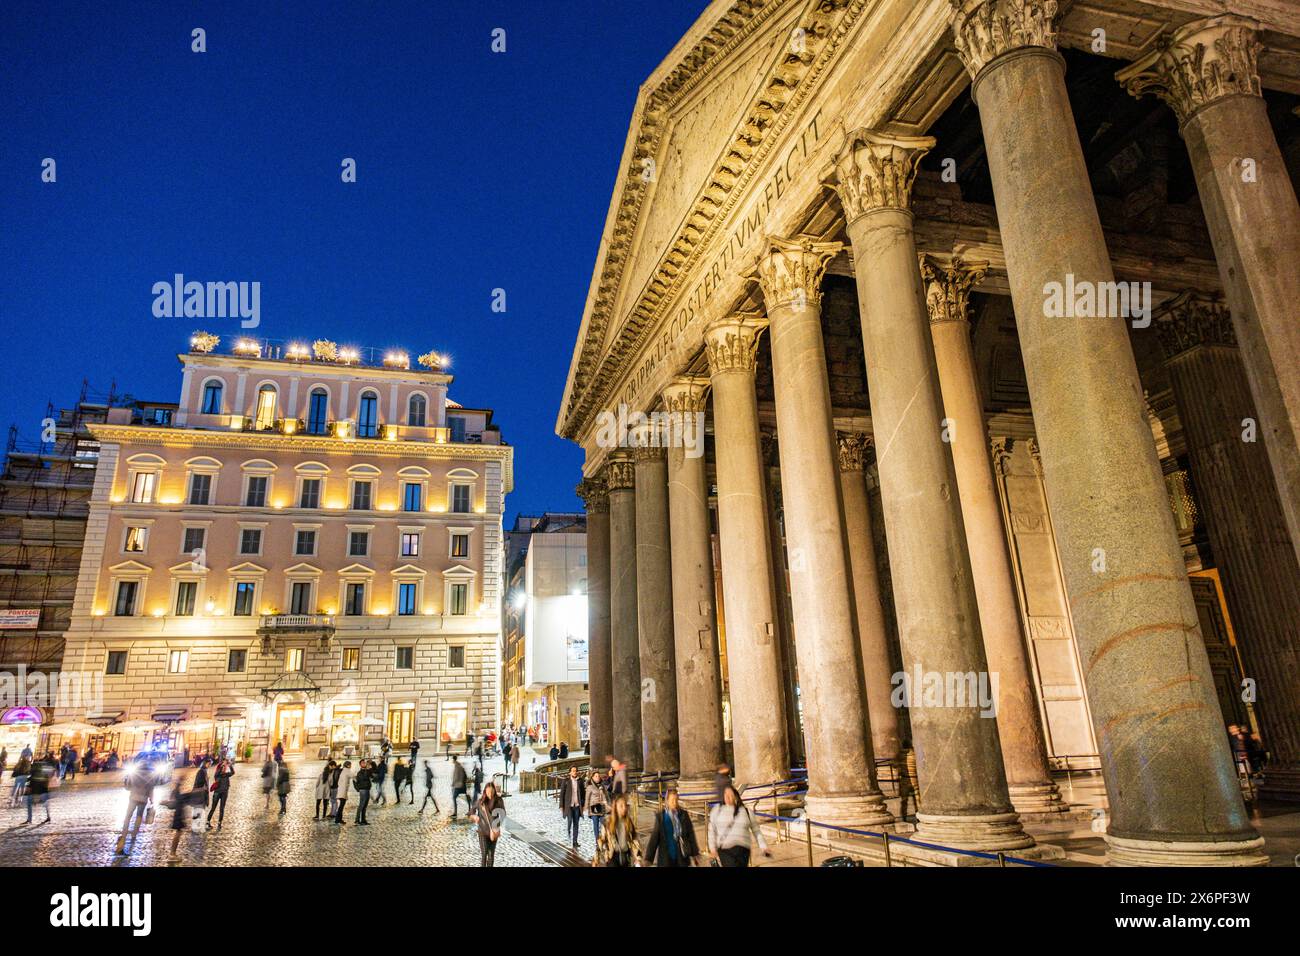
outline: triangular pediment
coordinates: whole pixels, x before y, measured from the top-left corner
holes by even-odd
[[[241,574],[263,574],[267,573],[267,569],[252,562],[244,562],[230,568],[227,573],[230,575]]]
[[[303,576],[318,575],[322,574],[321,569],[306,563],[300,563],[288,568],[284,572],[285,575],[292,575]]]
[[[338,571],[339,576],[350,575],[375,575],[374,570],[358,563],[354,563]]]
[[[146,574],[151,572],[152,568],[147,565],[141,563],[133,560],[129,560],[109,567],[108,570],[115,574]]]
[[[462,564],[444,570],[442,573],[445,578],[468,578],[476,576],[477,572],[472,568]]]

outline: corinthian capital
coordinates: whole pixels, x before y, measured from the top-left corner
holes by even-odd
[[[854,471],[863,472],[869,463],[869,453],[874,443],[872,437],[864,433],[852,432],[838,432],[839,467],[842,472]]]
[[[704,331],[707,360],[711,375],[737,370],[755,372],[759,337],[768,324],[764,317],[742,313],[738,313],[712,323]]]
[[[858,129],[847,134],[846,142],[822,181],[835,188],[845,212],[847,222],[851,223],[866,213],[879,208],[909,209],[912,189],[920,159],[936,144],[933,137],[890,136],[872,130]]]
[[[609,492],[635,489],[635,469],[633,461],[628,457],[617,457],[609,459],[605,471],[605,481]]]
[[[597,478],[584,478],[577,486],[575,490],[578,496],[583,499],[587,513],[607,513],[609,509],[608,500],[608,489],[605,481]]]
[[[954,9],[952,27],[958,53],[972,78],[976,77],[984,67],[1000,56],[1020,48],[1033,47],[1056,50],[1055,20],[1058,12],[1057,0],[950,0]]]
[[[788,306],[798,310],[821,304],[821,281],[828,263],[843,248],[839,242],[821,242],[806,236],[800,236],[792,239],[770,237],[767,241],[767,250],[760,256],[752,277],[759,281],[769,315],[778,308]]]
[[[1219,345],[1236,348],[1237,344],[1230,312],[1222,298],[1193,291],[1187,290],[1158,309],[1153,317],[1156,331],[1167,359],[1172,359],[1199,346]]]
[[[925,297],[931,323],[950,322],[966,322],[968,315],[970,289],[986,275],[988,266],[986,262],[967,263],[957,256],[941,257],[923,252],[919,258],[921,272],[925,282]]]
[[[706,412],[708,401],[709,379],[697,376],[681,376],[672,380],[662,391],[663,404],[668,412],[678,414],[692,414]]]
[[[1157,37],[1149,51],[1136,61],[1116,74],[1116,78],[1136,98],[1150,92],[1156,94],[1172,108],[1182,125],[1198,110],[1222,98],[1234,95],[1262,95],[1256,64],[1261,45],[1257,38],[1257,23],[1246,18],[1230,14],[1190,22],[1169,35]]]

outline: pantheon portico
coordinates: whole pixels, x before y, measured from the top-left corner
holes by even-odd
[[[737,780],[757,785],[808,772],[802,812],[818,823],[877,830],[894,826],[876,771],[912,747],[919,781],[916,838],[947,847],[1033,855],[1036,843],[1023,824],[1067,811],[1052,770],[1093,766],[1106,783],[1109,862],[1123,865],[1260,865],[1268,860],[1247,813],[1226,727],[1255,730],[1270,755],[1260,792],[1270,799],[1300,799],[1300,278],[1300,8],[1267,0],[1214,4],[1166,0],[716,0],[640,89],[556,428],[587,453],[579,490],[588,508],[592,750],[700,790],[729,751]],[[989,685],[993,701],[921,693],[933,674],[943,687]]]

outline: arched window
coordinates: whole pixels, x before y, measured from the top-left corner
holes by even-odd
[[[365,438],[375,438],[378,432],[377,413],[377,405],[378,399],[376,393],[367,391],[361,395],[358,410],[357,431],[358,437]]]
[[[408,425],[412,427],[425,427],[426,423],[426,414],[427,402],[423,395],[416,394],[411,396],[408,407]]]
[[[308,433],[318,435],[325,434],[328,424],[328,393],[322,388],[315,388],[310,395],[307,428]]]
[[[222,414],[222,407],[223,386],[220,381],[209,381],[204,387],[201,409],[201,414]]]
[[[277,392],[274,385],[268,383],[259,387],[255,418],[255,428],[261,430],[274,428],[277,410]]]

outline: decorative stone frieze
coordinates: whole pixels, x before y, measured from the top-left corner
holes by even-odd
[[[1256,58],[1261,48],[1255,21],[1229,14],[1190,22],[1172,33],[1157,37],[1148,52],[1129,66],[1117,72],[1116,78],[1135,98],[1150,93],[1157,95],[1173,109],[1180,123],[1185,123],[1198,109],[1225,97],[1237,95],[1262,96]]]
[[[998,57],[1020,48],[1035,47],[1055,51],[1057,47],[1055,21],[1060,7],[1055,0],[951,0],[954,9],[952,29],[958,53],[972,78]]]
[[[931,323],[968,321],[969,290],[987,275],[988,262],[966,262],[957,256],[947,258],[924,253],[919,256],[920,269],[925,282],[925,296]]]
[[[800,310],[812,306],[819,306],[821,301],[821,282],[828,264],[843,247],[839,242],[821,242],[809,236],[800,236],[793,239],[769,238],[766,251],[760,256],[753,276],[760,284],[768,312],[787,306]]]
[[[845,144],[835,159],[832,168],[823,176],[823,182],[835,188],[845,212],[846,221],[851,223],[868,212],[881,208],[910,209],[911,193],[920,159],[937,143],[933,137],[892,136],[866,129],[857,129],[847,134]]]

